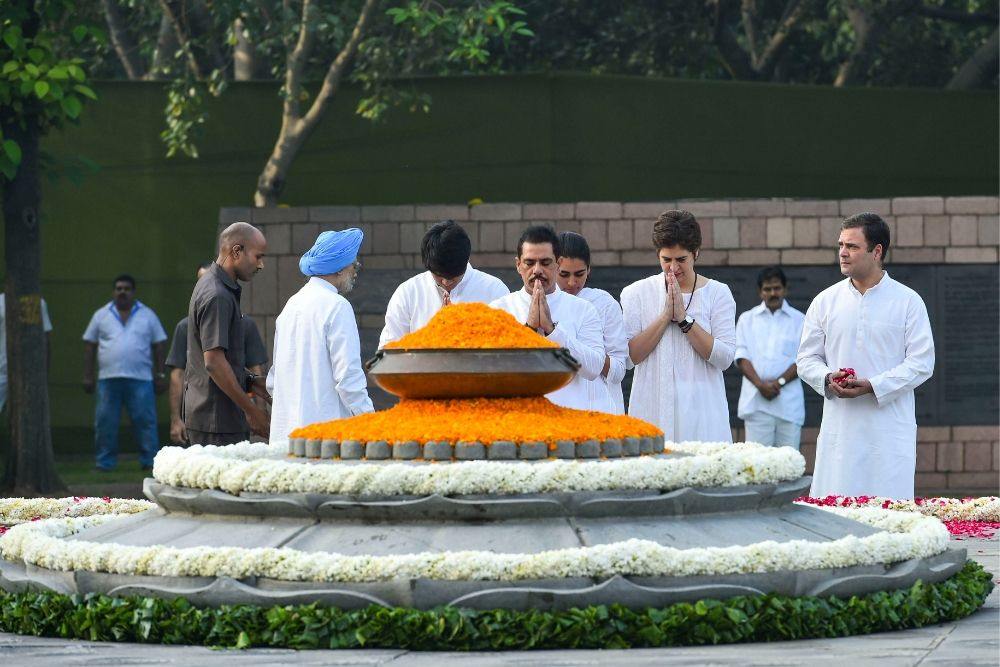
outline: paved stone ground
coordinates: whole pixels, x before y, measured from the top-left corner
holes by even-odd
[[[0,633],[0,661],[25,667],[48,665],[192,665],[256,667],[264,665],[389,665],[396,667],[446,667],[470,664],[531,666],[574,665],[658,665],[668,662],[683,665],[727,664],[752,665],[787,665],[841,663],[853,667],[870,664],[889,665],[1000,665],[1000,586],[989,597],[984,608],[962,621],[912,630],[830,640],[814,640],[721,646],[617,651],[559,651],[480,653],[425,653],[391,650],[303,651],[256,649],[241,651],[224,651],[195,647],[157,646],[58,640]],[[1000,584],[1000,535],[990,540],[962,540],[972,557],[993,573]]]

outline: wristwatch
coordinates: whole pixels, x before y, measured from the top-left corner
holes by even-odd
[[[261,376],[248,371],[246,376],[244,389],[246,393],[251,393],[253,390],[253,385],[255,380]]]
[[[784,387],[785,386],[787,382],[785,378],[783,377],[778,377],[777,381],[780,387]]]
[[[684,334],[688,333],[693,326],[695,322],[694,318],[689,315],[687,315],[684,319],[678,322],[677,323],[680,329]]]

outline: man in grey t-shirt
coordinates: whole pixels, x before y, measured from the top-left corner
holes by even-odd
[[[169,369],[170,382],[169,391],[170,415],[170,438],[174,444],[188,444],[187,436],[181,410],[183,398],[184,372],[187,360],[188,317],[184,316],[177,324],[174,331],[171,346],[165,364]],[[255,375],[263,375],[263,365],[268,362],[268,354],[258,328],[252,318],[242,316],[246,368]],[[201,265],[197,272],[197,279],[201,279],[214,263],[210,261]]]
[[[267,438],[269,430],[269,416],[254,403],[249,392],[271,401],[263,380],[247,371],[240,303],[241,288],[236,280],[250,281],[256,272],[262,269],[267,244],[263,234],[249,223],[236,222],[221,233],[218,258],[194,287],[189,307],[188,346],[184,377],[183,412],[188,440],[193,444],[225,445],[243,440],[247,431]]]

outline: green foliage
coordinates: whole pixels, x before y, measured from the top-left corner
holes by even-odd
[[[980,607],[993,588],[991,575],[971,560],[959,573],[937,585],[918,582],[910,588],[842,599],[770,595],[681,603],[660,609],[631,610],[618,605],[576,608],[558,612],[493,610],[483,611],[446,607],[426,611],[374,606],[352,611],[313,605],[276,607],[230,606],[198,609],[184,599],[114,598],[100,595],[72,596],[50,593],[4,594],[0,599],[0,629],[20,634],[106,641],[204,645],[240,648],[254,646],[305,649],[328,648],[389,647],[419,650],[484,650],[654,647],[837,637],[918,627],[964,618]]]
[[[76,48],[69,48],[61,32],[70,34],[70,43],[80,47],[87,42],[102,43],[105,35],[99,30],[86,24],[66,25],[67,15],[72,15],[73,3],[63,0],[37,3],[11,2],[0,4],[0,125],[9,126],[17,123],[23,128],[30,119],[41,133],[63,126],[67,122],[78,122],[85,100],[97,100],[96,94],[88,84],[84,59],[70,56]],[[8,180],[14,179],[21,161],[21,150],[17,143],[0,133],[0,173]]]

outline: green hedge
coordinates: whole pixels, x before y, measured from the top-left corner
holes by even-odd
[[[199,609],[182,599],[170,601],[153,598],[116,598],[93,594],[84,596],[47,593],[4,594],[0,599],[0,630],[21,634],[104,641],[200,645],[243,648],[253,646],[303,649],[377,647],[422,650],[483,650],[658,647],[836,637],[912,628],[964,618],[980,607],[993,588],[990,574],[970,559],[959,573],[938,584],[917,583],[908,589],[881,592],[846,599],[771,595],[680,603],[661,609],[631,610],[618,605],[589,607],[557,612],[493,610],[483,611],[444,607],[426,611],[372,606],[351,612],[317,605],[280,607],[228,606]]]

